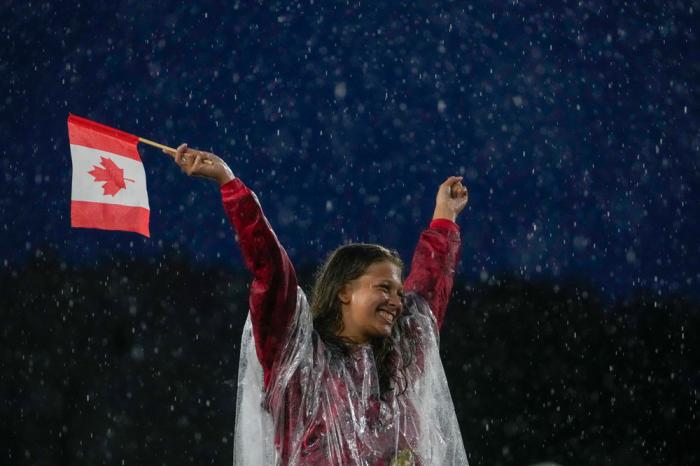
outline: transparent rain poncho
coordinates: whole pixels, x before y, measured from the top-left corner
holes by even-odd
[[[439,336],[435,319],[426,301],[413,292],[407,293],[403,311],[395,324],[390,337],[398,343],[414,345],[414,356],[408,370],[408,388],[403,394],[380,397],[379,382],[372,345],[358,345],[348,357],[329,348],[314,329],[310,309],[303,291],[298,287],[296,309],[284,343],[274,366],[268,389],[264,390],[263,371],[257,357],[253,338],[250,313],[243,331],[239,369],[234,460],[234,465],[402,465],[468,465],[466,455],[438,349]]]

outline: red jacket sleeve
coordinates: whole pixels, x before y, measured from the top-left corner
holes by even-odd
[[[459,255],[461,245],[460,241],[459,228],[454,222],[446,219],[437,219],[432,221],[428,229],[423,231],[415,250],[410,273],[404,284],[404,291],[414,291],[427,301],[435,316],[439,330],[442,325],[453,284],[453,279]]]
[[[254,193],[237,178],[221,186],[221,193],[225,211],[238,236],[238,240],[246,266],[252,273],[254,277],[250,290],[249,302],[253,333],[258,358],[263,368],[265,388],[270,380],[272,366],[282,346],[287,328],[296,309],[297,281],[294,269],[286,252],[280,243],[263,213],[258,200]]]

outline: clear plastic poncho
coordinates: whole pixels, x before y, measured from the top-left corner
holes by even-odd
[[[350,356],[342,356],[327,347],[314,329],[310,309],[303,291],[299,288],[297,292],[297,305],[283,348],[274,364],[273,376],[266,392],[263,387],[263,370],[257,358],[249,314],[243,331],[239,367],[237,405],[234,445],[234,465],[372,465],[400,466],[417,465],[468,465],[467,459],[438,349],[439,338],[434,317],[425,300],[414,293],[407,293],[404,308],[389,337],[395,339],[410,338],[416,354],[408,370],[408,389],[402,394],[381,398],[375,360],[371,344],[358,346]]]

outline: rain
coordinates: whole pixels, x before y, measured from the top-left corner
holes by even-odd
[[[374,242],[396,249],[408,265],[420,233],[430,223],[438,185],[449,175],[461,175],[470,201],[458,220],[462,247],[439,349],[470,465],[698,464],[699,399],[700,257],[700,135],[698,1],[435,2],[343,2],[297,1],[192,3],[166,0],[157,4],[130,1],[113,3],[7,2],[2,7],[0,66],[3,75],[0,213],[0,310],[2,317],[2,464],[228,464],[232,463],[238,360],[251,280],[214,183],[184,176],[167,154],[140,144],[150,203],[150,239],[133,233],[71,228],[71,155],[66,123],[69,112],[175,148],[181,143],[218,154],[254,192],[308,293],[317,268],[332,249],[347,242]]]

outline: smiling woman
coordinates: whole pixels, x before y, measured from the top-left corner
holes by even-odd
[[[467,193],[459,177],[449,177],[438,190],[433,221],[420,237],[408,279],[402,283],[403,264],[397,253],[375,244],[352,244],[339,247],[328,258],[317,276],[310,307],[298,284],[292,264],[264,216],[255,195],[232,172],[222,160],[212,154],[191,150],[182,144],[173,158],[187,175],[207,177],[218,181],[227,215],[236,230],[246,264],[254,276],[250,294],[250,311],[242,336],[235,435],[234,464],[307,465],[467,465],[467,459],[438,351],[438,337],[451,291],[460,244],[458,227],[454,222],[467,203]]]

